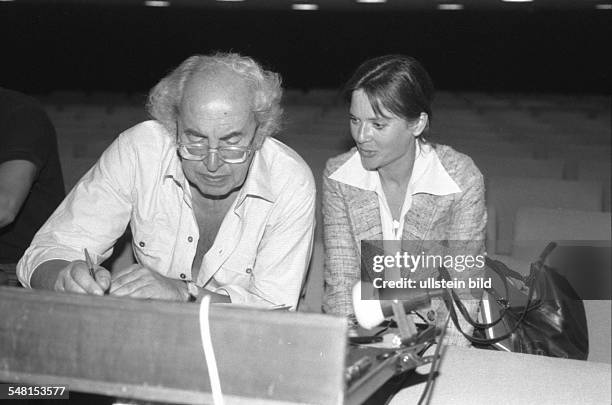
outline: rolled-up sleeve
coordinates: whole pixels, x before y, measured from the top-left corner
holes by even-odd
[[[346,207],[338,182],[329,178],[330,170],[328,165],[323,175],[323,190],[322,201],[323,227],[325,254],[324,277],[324,293],[323,306],[324,312],[346,316],[353,313],[352,300],[352,287],[359,279],[360,271],[359,254],[358,249],[353,238]]]
[[[83,249],[87,248],[96,263],[100,263],[111,255],[115,241],[123,234],[129,221],[131,210],[131,192],[135,175],[134,163],[136,159],[133,146],[123,134],[113,142],[96,163],[82,178],[34,237],[31,244],[17,265],[17,274],[20,281],[25,287],[30,287],[30,279],[35,269],[44,262],[56,259],[70,261],[83,259]]]

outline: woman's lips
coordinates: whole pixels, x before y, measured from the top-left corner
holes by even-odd
[[[359,151],[362,157],[373,157],[376,153],[376,151],[363,149],[359,149]]]

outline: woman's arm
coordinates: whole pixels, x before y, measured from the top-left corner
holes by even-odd
[[[461,255],[465,256],[480,257],[471,268],[467,268],[460,272],[449,269],[452,277],[463,279],[466,283],[470,280],[480,279],[484,274],[484,267],[478,265],[484,261],[485,247],[485,236],[487,217],[485,201],[485,190],[483,176],[472,162],[464,171],[467,180],[461,186],[463,191],[457,197],[451,213],[451,219],[448,233],[449,247],[449,254],[456,256]],[[482,289],[466,289],[456,290],[472,319],[476,320],[482,296]],[[471,345],[450,321],[446,340],[447,344],[463,346]],[[469,334],[473,332],[473,327],[459,315],[459,322],[463,331]]]
[[[347,316],[353,312],[351,293],[353,285],[359,280],[360,269],[359,250],[354,241],[346,205],[338,183],[328,177],[331,173],[329,163],[323,175],[323,187],[322,206],[325,255],[324,278],[325,279],[323,305],[324,312]]]

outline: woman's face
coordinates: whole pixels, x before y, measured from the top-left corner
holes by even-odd
[[[352,94],[349,114],[351,134],[357,145],[364,168],[368,170],[376,170],[388,167],[394,163],[407,157],[414,159],[416,137],[423,131],[420,121],[410,122],[395,115],[381,106],[381,115],[377,115],[371,105],[366,94],[363,90],[357,89]]]

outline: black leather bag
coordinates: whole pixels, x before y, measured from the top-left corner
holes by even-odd
[[[504,342],[506,349],[517,352],[583,360],[587,359],[589,351],[587,322],[583,302],[567,280],[554,269],[544,264],[547,256],[557,245],[551,242],[544,250],[539,259],[531,265],[529,276],[525,277],[509,268],[502,262],[487,258],[486,264],[492,277],[498,277],[497,287],[485,288],[486,292],[493,298],[498,310],[498,318],[486,323],[478,323],[470,317],[460,299],[454,291],[446,292],[444,300],[455,325],[475,346],[485,347]],[[455,304],[461,315],[476,329],[473,335],[466,334],[460,327]],[[485,330],[495,328],[497,332],[494,338],[487,337]],[[440,273],[443,278],[450,279],[447,269],[440,269]]]

